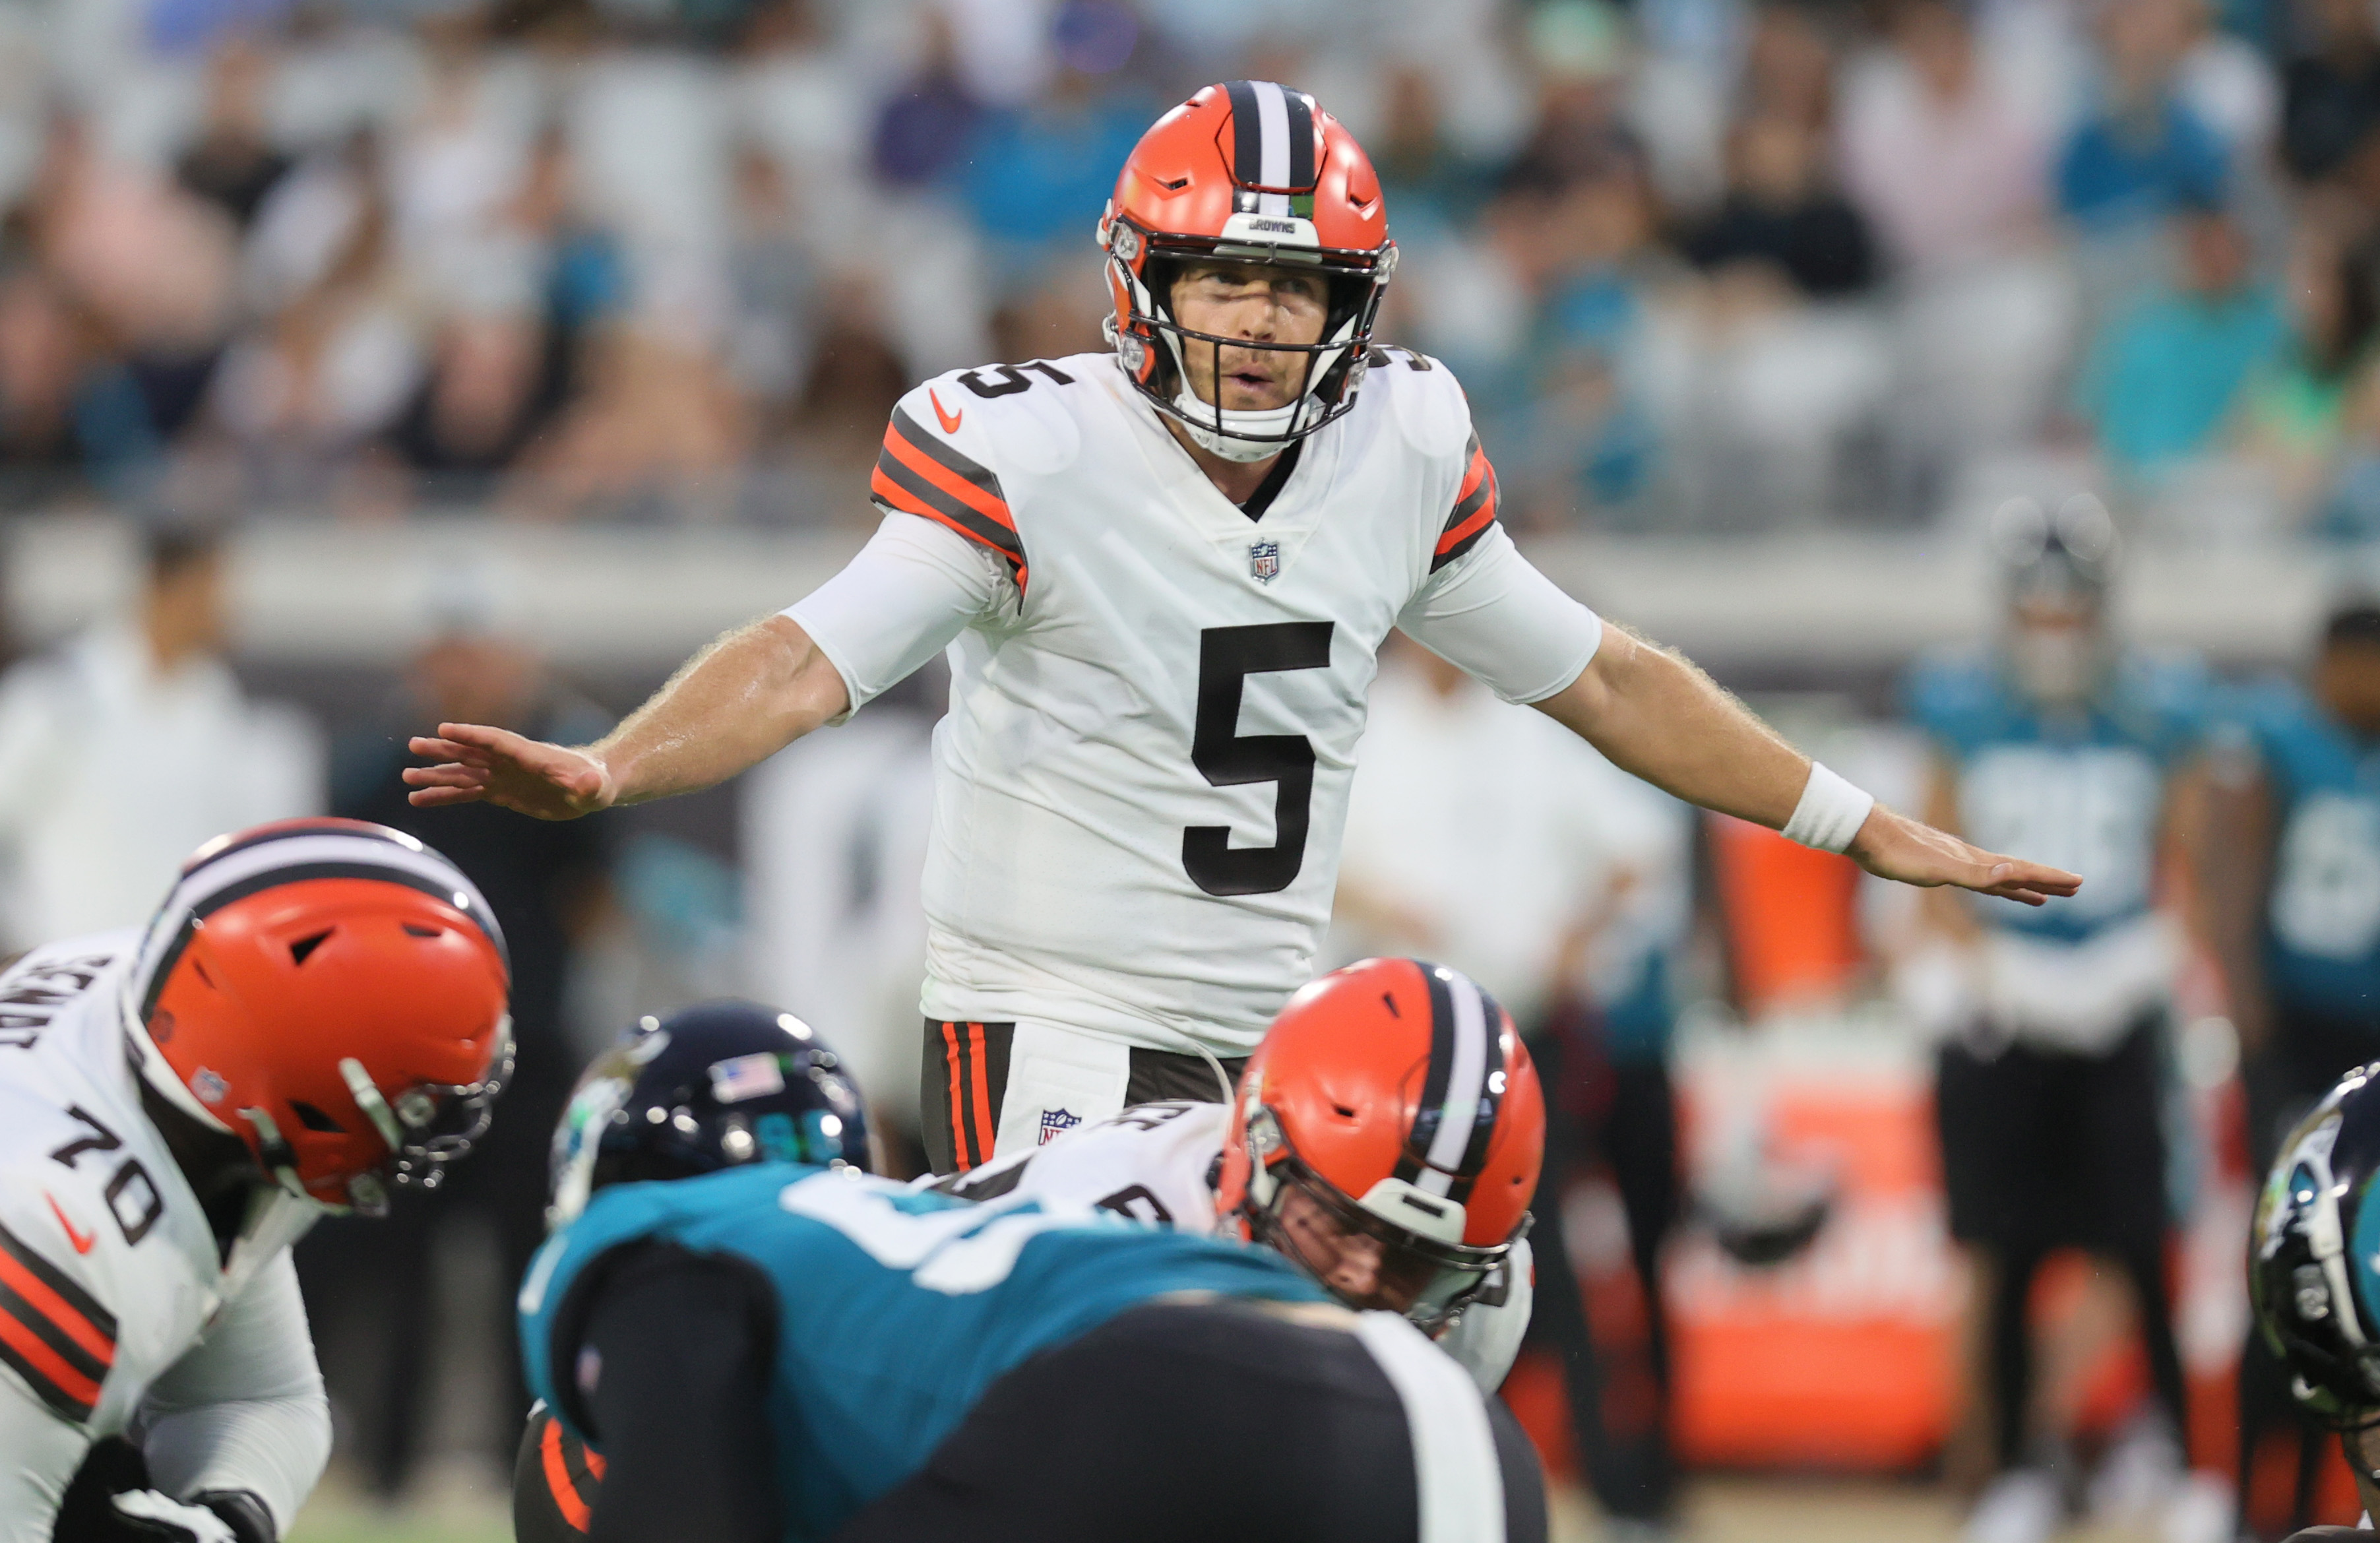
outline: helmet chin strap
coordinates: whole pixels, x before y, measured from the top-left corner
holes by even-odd
[[[1257,410],[1223,409],[1199,399],[1185,383],[1174,399],[1184,429],[1200,447],[1223,459],[1239,464],[1249,464],[1279,456],[1288,448],[1288,436],[1305,405],[1305,396],[1279,408]],[[1208,425],[1220,422],[1220,431]]]

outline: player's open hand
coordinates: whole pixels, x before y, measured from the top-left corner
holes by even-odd
[[[1943,831],[1899,814],[1879,804],[1875,807],[1847,851],[1864,869],[1880,877],[1923,887],[1950,885],[2039,906],[2049,898],[2074,895],[2083,881],[2078,875],[2036,863],[1985,851]]]
[[[502,728],[442,723],[436,736],[415,736],[408,742],[411,752],[439,764],[404,769],[402,778],[411,788],[408,800],[417,807],[437,807],[484,801],[542,820],[568,820],[609,807],[617,797],[613,780],[602,761],[587,751],[534,740]]]

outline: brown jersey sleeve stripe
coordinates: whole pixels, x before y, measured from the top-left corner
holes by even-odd
[[[1430,567],[1433,572],[1470,552],[1498,516],[1498,491],[1495,474],[1475,433],[1469,443],[1469,460],[1458,497],[1437,544]]]

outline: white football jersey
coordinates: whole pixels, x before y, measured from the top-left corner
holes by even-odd
[[[1169,1100],[1133,1106],[1114,1117],[1066,1132],[1040,1146],[1002,1156],[952,1178],[921,1180],[919,1185],[977,1201],[1018,1192],[1063,1207],[1105,1209],[1146,1221],[1205,1234],[1238,1235],[1236,1225],[1218,1211],[1217,1190],[1231,1110],[1218,1103]],[[1514,1246],[1502,1302],[1475,1304],[1437,1342],[1490,1394],[1500,1386],[1518,1353],[1533,1307],[1534,1260],[1525,1238]]]
[[[887,512],[938,522],[932,534],[993,574],[983,606],[924,639],[861,584],[837,579],[790,610],[846,678],[855,709],[949,641],[952,707],[935,733],[936,804],[923,894],[930,928],[923,1012],[940,1021],[1040,1021],[1165,1051],[1194,1038],[1222,1056],[1247,1054],[1289,994],[1309,978],[1331,907],[1347,796],[1379,646],[1399,626],[1517,700],[1538,700],[1570,684],[1593,655],[1601,623],[1527,565],[1496,522],[1496,481],[1451,373],[1421,355],[1378,349],[1354,409],[1302,442],[1245,509],[1219,492],[1106,354],[951,373],[911,391],[897,407],[871,487]]]
[[[164,1383],[171,1408],[187,1407],[174,1392],[204,1385],[207,1398],[280,1397],[292,1385],[320,1386],[288,1248],[320,1213],[319,1209],[261,1187],[230,1249],[221,1250],[205,1212],[142,1107],[138,1076],[129,1059],[121,988],[141,934],[128,929],[43,946],[0,974],[0,1540],[49,1537],[42,1501],[54,1504],[86,1444],[158,1414],[149,1396]],[[285,1527],[303,1491],[267,1496]],[[215,1358],[238,1365],[201,1366],[210,1339],[238,1345]]]

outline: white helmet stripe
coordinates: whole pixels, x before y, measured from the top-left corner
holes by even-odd
[[[1288,104],[1281,86],[1270,81],[1252,81],[1260,133],[1259,175],[1257,179],[1263,187],[1281,188],[1290,184],[1291,158]],[[1257,195],[1257,213],[1287,218],[1291,212],[1287,194],[1268,192]]]
[[[1482,995],[1476,984],[1462,973],[1449,970],[1447,981],[1454,1022],[1453,1057],[1439,1120],[1425,1156],[1427,1168],[1421,1181],[1426,1189],[1437,1181],[1433,1193],[1443,1194],[1463,1162],[1480,1110],[1487,1070],[1488,1027]]]

